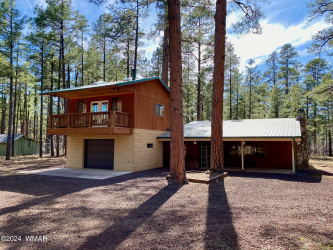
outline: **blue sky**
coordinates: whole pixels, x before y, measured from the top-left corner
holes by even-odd
[[[278,51],[285,43],[290,43],[295,47],[300,56],[299,59],[304,64],[316,56],[307,54],[307,49],[311,44],[311,36],[318,31],[328,26],[323,20],[318,20],[308,23],[306,19],[307,15],[306,0],[272,0],[270,4],[263,4],[263,10],[266,17],[262,20],[263,34],[259,35],[250,34],[239,37],[233,34],[227,34],[229,39],[234,45],[236,53],[241,59],[240,69],[244,70],[247,60],[254,59],[263,69],[263,64],[268,54],[272,53],[274,50]],[[115,0],[108,0],[108,2],[98,6],[89,2],[88,0],[72,0],[74,10],[78,10],[82,14],[91,22],[95,21],[99,16],[105,12],[106,6]],[[35,4],[45,6],[45,0],[17,0],[16,5],[22,13],[29,16],[33,16],[33,8]],[[144,51],[147,58],[150,58],[153,52],[157,47],[159,41],[150,40],[145,42],[145,45],[140,49]],[[140,28],[148,29],[151,24],[155,22],[156,15],[152,7],[151,15],[140,24]],[[227,26],[230,27],[231,23],[240,18],[236,13],[231,13],[227,18]]]

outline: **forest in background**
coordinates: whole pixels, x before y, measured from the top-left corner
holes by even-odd
[[[30,17],[22,16],[16,7],[14,0],[0,0],[0,58],[1,134],[8,133],[21,134],[51,144],[51,154],[58,156],[62,154],[65,141],[61,136],[46,136],[49,115],[66,113],[66,100],[59,98],[42,97],[38,94],[42,92],[91,84],[98,81],[121,81],[129,77],[133,67],[141,77],[159,76],[168,84],[168,29],[165,12],[167,7],[164,1],[125,0],[108,7],[108,11],[91,24],[78,11],[74,11],[70,0],[47,0],[46,8],[36,6],[34,16]],[[254,60],[249,60],[245,71],[240,71],[239,66],[240,58],[236,55],[232,44],[227,40],[226,49],[224,95],[224,119],[246,119],[295,117],[299,108],[305,109],[309,132],[310,154],[332,155],[332,119],[333,97],[332,91],[333,79],[332,64],[319,56],[304,64],[299,63],[296,49],[290,44],[285,44],[281,49],[274,51],[266,58],[264,70],[259,70]],[[182,7],[182,42],[184,122],[190,122],[194,120],[210,120],[211,111],[214,45],[214,6],[207,1],[197,1],[191,5],[184,3]],[[150,5],[155,5],[159,18],[150,28],[150,32],[139,29],[139,22],[148,16]],[[139,49],[146,38],[160,40],[160,45],[150,59],[145,58],[144,51]],[[309,53],[315,53],[324,48],[315,42],[313,47],[309,48]]]

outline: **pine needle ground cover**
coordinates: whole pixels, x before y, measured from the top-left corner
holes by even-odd
[[[34,249],[94,249],[98,248],[107,249],[303,249],[329,249],[333,242],[333,232],[332,201],[333,179],[325,175],[290,175],[229,172],[229,176],[222,181],[206,185],[193,183],[177,188],[166,185],[165,177],[168,173],[168,169],[158,169],[134,173],[105,180],[96,180],[16,174],[16,170],[35,165],[44,165],[42,161],[33,159],[9,164],[0,163],[0,236],[21,236],[21,240],[16,242],[3,240],[0,244],[1,249],[29,248]],[[28,241],[25,236],[46,236],[47,241]],[[62,163],[58,160],[54,160],[58,168]],[[51,165],[53,159],[47,159]]]

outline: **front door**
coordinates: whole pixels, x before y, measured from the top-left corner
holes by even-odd
[[[104,169],[106,169],[113,170],[114,166],[114,139],[89,139],[85,140],[85,168]]]

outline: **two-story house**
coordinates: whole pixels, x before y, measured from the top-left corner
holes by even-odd
[[[41,93],[49,96],[67,98],[67,114],[56,114],[50,116],[47,134],[56,135],[67,135],[67,153],[66,166],[73,168],[91,168],[130,171],[139,171],[163,166],[163,143],[157,140],[157,137],[165,133],[170,128],[170,90],[159,77],[118,82],[99,82],[89,85]]]

